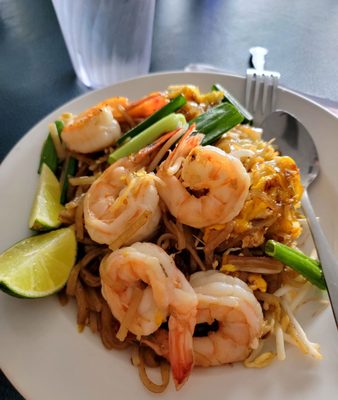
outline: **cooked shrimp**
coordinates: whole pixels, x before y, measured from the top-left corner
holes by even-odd
[[[198,297],[198,302],[197,323],[206,323],[210,325],[216,321],[218,328],[216,332],[210,331],[207,336],[201,337],[194,337],[193,341],[195,360],[195,364],[201,366],[205,367],[230,363],[244,360],[257,345],[262,332],[263,320],[263,316],[261,306],[247,285],[240,279],[228,276],[216,271],[202,271],[196,273],[191,276],[190,282]]]
[[[68,149],[81,153],[90,153],[101,150],[115,143],[121,135],[121,129],[118,121],[114,118],[112,109],[107,99],[106,103],[101,103],[81,113],[73,118],[69,122],[64,128],[61,135],[63,141],[66,145]]]
[[[117,250],[103,260],[100,266],[100,272],[102,284],[102,292],[114,316],[122,323],[127,313],[132,300],[133,288],[138,287],[143,290],[142,297],[130,323],[127,327],[129,331],[138,336],[148,335],[156,331],[169,315],[169,356],[174,379],[177,387],[183,384],[189,375],[193,365],[192,335],[195,327],[197,299],[196,295],[184,276],[177,268],[172,258],[160,247],[151,243],[135,243],[131,246]]]
[[[151,173],[147,174],[144,170],[134,171],[137,170],[139,165],[134,164],[131,159],[123,159],[112,165],[92,184],[85,197],[84,202],[84,218],[86,228],[92,240],[102,244],[108,244],[113,250],[128,244],[147,239],[156,231],[161,215],[159,204],[159,198],[155,183],[156,176]]]
[[[247,285],[240,279],[228,276],[216,271],[199,271],[190,277],[190,283],[197,295],[198,301],[196,322],[200,324],[217,325],[217,330],[210,329],[206,336],[193,336],[193,345],[195,365],[206,367],[236,362],[244,360],[257,345],[262,332],[263,324],[263,313],[259,303]],[[159,329],[155,334],[142,341],[153,349],[157,354],[170,360],[169,351],[169,340],[167,332],[163,329]]]
[[[163,94],[159,92],[153,92],[147,96],[131,103],[126,107],[126,110],[131,117],[136,118],[145,118],[151,115],[169,102],[168,98]]]
[[[157,175],[161,180],[157,185],[160,196],[166,204],[170,212],[182,223],[197,228],[201,228],[217,224],[223,224],[232,220],[241,210],[248,194],[250,182],[249,176],[240,160],[213,146],[200,146],[203,135],[188,136],[184,135],[176,148],[160,166]]]

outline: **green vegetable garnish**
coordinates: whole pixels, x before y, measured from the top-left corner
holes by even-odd
[[[228,103],[222,103],[215,107],[209,109],[209,110],[190,121],[190,126],[192,123],[196,123],[196,130],[199,132],[204,134],[205,136],[202,142],[202,145],[206,145],[210,144],[214,142],[218,139],[226,132],[243,121],[244,117],[232,104]]]
[[[167,104],[147,118],[139,124],[125,133],[123,136],[121,136],[117,142],[117,145],[122,145],[125,141],[134,137],[161,119],[176,111],[186,104],[186,100],[183,95],[179,95],[173,99]]]
[[[270,256],[280,261],[284,264],[288,266],[296,271],[302,275],[309,281],[314,285],[323,290],[327,289],[323,273],[321,267],[320,263],[316,260],[309,257],[297,250],[273,240],[267,240],[265,247],[265,253]]]
[[[40,174],[43,162],[44,163],[50,168],[50,170],[54,173],[55,173],[57,169],[59,161],[57,155],[55,147],[51,136],[49,132],[46,140],[45,140],[41,153],[39,166],[38,173]],[[58,133],[60,135],[63,129],[64,125],[62,121],[59,120],[55,121],[55,122]]]
[[[64,127],[64,125],[63,121],[59,120],[56,120],[55,123],[59,136],[60,136],[62,131]]]
[[[65,167],[65,172],[64,179],[62,183],[62,187],[60,199],[60,203],[64,205],[67,201],[67,191],[69,183],[69,182],[68,178],[74,176],[76,172],[77,164],[77,160],[72,157],[71,156],[68,160],[67,164]]]
[[[127,156],[138,151],[146,146],[150,144],[164,133],[169,132],[183,126],[186,122],[185,118],[183,114],[177,114],[173,113],[158,121],[152,125],[120,147],[112,153],[110,155],[108,159],[108,163],[112,163],[123,157]]]
[[[40,174],[43,163],[44,163],[49,167],[51,171],[55,173],[57,169],[58,163],[58,159],[54,144],[50,134],[48,134],[47,138],[44,143],[41,154],[39,167],[38,172]]]
[[[223,102],[229,102],[234,105],[237,109],[244,117],[243,124],[251,124],[253,121],[253,116],[234,96],[221,85],[217,83],[212,86],[212,90],[219,91],[223,93],[224,97],[222,101]]]

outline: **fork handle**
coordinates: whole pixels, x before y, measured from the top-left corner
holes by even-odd
[[[305,189],[302,199],[302,205],[304,212],[306,215],[309,226],[317,251],[318,255],[323,271],[334,316],[335,318],[337,329],[338,327],[338,262],[331,250],[328,242],[317,219],[310,201],[307,191]]]
[[[261,47],[253,47],[249,49],[249,51],[252,57],[252,63],[255,69],[259,71],[263,71],[264,70],[265,60],[265,56],[268,52],[269,51],[265,48]]]

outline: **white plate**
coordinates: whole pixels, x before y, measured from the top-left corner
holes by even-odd
[[[129,352],[106,351],[98,338],[87,329],[79,335],[76,325],[75,306],[69,305],[63,309],[55,297],[38,300],[20,300],[0,293],[0,344],[1,366],[8,377],[25,397],[33,400],[88,399],[144,399],[156,396],[149,393],[139,381],[137,369],[131,366]],[[338,392],[338,357],[337,334],[331,310],[327,309],[315,318],[305,319],[304,326],[310,340],[320,343],[324,359],[318,362],[302,354],[296,349],[287,346],[287,361],[277,362],[263,370],[246,369],[241,365],[194,370],[189,381],[179,392],[175,392],[172,382],[161,398],[182,398],[205,399],[212,394],[213,398],[256,399],[305,399],[334,398]],[[169,84],[186,83],[196,84],[206,92],[214,82],[219,82],[241,101],[244,97],[244,78],[219,74],[178,72],[150,75],[125,82],[86,95],[72,101],[57,110],[40,122],[17,144],[0,167],[0,191],[1,195],[0,220],[0,251],[28,235],[27,222],[37,179],[36,173],[41,146],[46,134],[48,122],[53,121],[64,111],[78,112],[110,96],[119,95],[137,98],[151,91],[166,88]],[[336,156],[338,145],[338,121],[334,116],[316,104],[287,90],[278,89],[278,108],[286,110],[297,116],[311,132],[318,147],[322,170],[321,176],[311,189],[311,197],[324,229],[337,255],[338,253],[338,215],[337,211],[338,189],[338,162]]]

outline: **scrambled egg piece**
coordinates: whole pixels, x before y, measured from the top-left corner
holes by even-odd
[[[261,274],[250,274],[248,277],[248,284],[250,288],[254,291],[254,290],[258,290],[264,293],[267,291],[267,283],[264,279]]]
[[[237,269],[235,265],[231,264],[225,264],[221,266],[220,271],[221,272],[233,272],[237,271]]]
[[[201,94],[199,88],[193,85],[172,85],[168,87],[168,92],[169,98],[173,98],[180,94],[184,95],[187,101],[191,101],[195,102],[199,104],[203,103],[207,105],[214,105],[220,103],[225,95],[220,91],[211,91],[205,94]]]
[[[222,92],[218,91],[211,91],[204,94],[200,93],[199,88],[193,85],[173,85],[168,87],[168,92],[167,94],[169,99],[174,98],[180,94],[184,95],[187,101],[187,103],[179,111],[184,114],[188,122],[189,121],[197,117],[201,114],[205,112],[208,108],[220,104],[224,96]]]
[[[240,213],[231,221],[233,228],[228,240],[232,247],[257,247],[261,245],[268,239],[273,239],[290,245],[301,234],[301,226],[298,220],[300,203],[303,190],[300,178],[300,172],[294,160],[287,156],[280,156],[270,143],[260,139],[261,131],[247,126],[238,126],[228,132],[217,142],[216,146],[229,153],[244,150],[250,151],[240,159],[250,175],[251,183],[248,197]],[[211,232],[205,232],[207,237],[211,236]],[[209,230],[216,229],[210,226]]]

